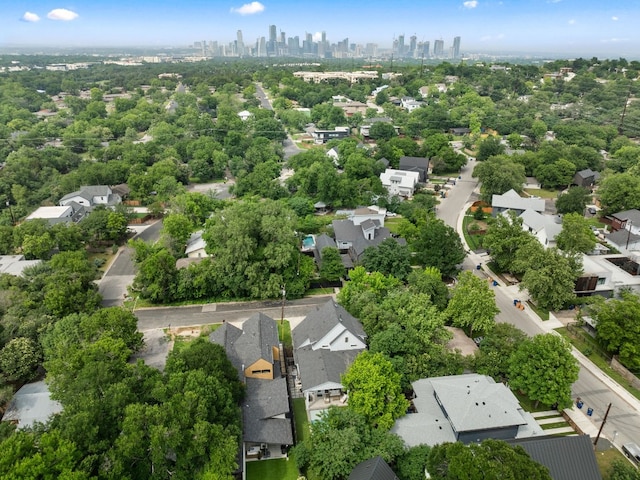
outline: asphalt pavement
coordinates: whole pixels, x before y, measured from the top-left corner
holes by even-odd
[[[612,405],[607,421],[602,430],[602,436],[618,446],[628,442],[640,443],[640,401],[603,372],[575,348],[571,351],[580,364],[579,378],[572,386],[572,399],[580,398],[584,402],[583,409],[572,408],[564,411],[579,423],[582,429],[593,437],[601,426],[608,404]],[[526,291],[520,291],[517,285],[507,286],[498,278],[493,278],[492,273],[485,264],[491,259],[485,254],[469,252],[462,267],[466,270],[470,270],[480,277],[497,281],[498,285],[493,287],[497,306],[500,310],[495,321],[513,324],[530,336],[551,332],[564,325],[553,319],[544,322],[527,306],[523,312],[514,307],[513,300],[518,299],[524,302],[528,299]],[[470,161],[461,171],[461,177],[451,189],[447,198],[440,199],[436,215],[458,231],[468,251],[462,232],[463,216],[472,202],[478,198],[478,181],[470,177],[475,161]],[[586,414],[588,407],[593,409],[590,416]],[[479,271],[477,265],[482,266]]]

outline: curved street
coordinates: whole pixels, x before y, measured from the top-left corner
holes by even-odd
[[[573,406],[572,416],[583,416],[589,429],[588,433],[594,436],[600,427],[609,403],[612,405],[601,435],[618,446],[628,442],[637,442],[640,437],[640,401],[605,374],[574,347],[573,354],[578,360],[580,365],[579,377],[572,387],[572,398],[582,398],[585,406],[580,410]],[[522,311],[515,308],[512,301],[516,298],[526,300],[526,292],[520,292],[517,285],[507,286],[497,279],[499,285],[494,288],[496,303],[500,311],[495,321],[511,323],[531,336],[551,332],[564,325],[557,321],[550,320],[543,322],[529,307]],[[441,199],[437,209],[437,216],[457,230],[465,246],[462,228],[462,219],[470,204],[477,199],[478,181],[471,176],[475,161],[469,161],[461,171],[460,176],[448,197]],[[491,273],[486,266],[488,256],[469,251],[463,269],[472,271],[481,278],[489,278]],[[593,408],[593,415],[589,417],[586,413],[587,408]],[[478,264],[482,266],[481,270],[475,269]]]

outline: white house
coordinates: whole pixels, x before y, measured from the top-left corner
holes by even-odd
[[[72,222],[73,218],[73,210],[72,206],[68,205],[66,206],[46,206],[40,207],[28,216],[27,215],[26,220],[43,219],[47,221],[50,226],[59,223],[65,223]]]
[[[522,226],[524,230],[532,234],[546,248],[552,247],[556,245],[556,236],[562,231],[562,218],[558,215],[545,215],[530,209],[526,209],[520,216],[523,222]]]
[[[345,373],[353,362],[358,353],[366,349],[366,335],[360,322],[334,301],[330,300],[307,315],[305,319],[292,330],[292,335],[297,374],[296,382],[304,395],[307,409],[316,411],[325,409],[331,405],[344,405],[346,398],[340,376]]]
[[[532,210],[542,214],[545,210],[545,203],[544,199],[530,197],[528,198],[521,197],[515,190],[512,189],[501,195],[494,194],[492,197],[492,215],[495,216],[507,210],[514,210],[518,216],[527,210]]]
[[[109,186],[100,185],[98,186],[82,186],[79,191],[72,192],[62,197],[59,202],[59,206],[67,206],[74,202],[85,207],[91,208],[98,205],[113,206],[122,202],[120,195],[114,194]]]
[[[411,197],[415,191],[415,187],[419,181],[420,172],[413,172],[391,169],[387,169],[382,173],[380,175],[380,179],[384,187],[388,190],[389,194],[404,197]]]
[[[244,110],[236,114],[242,119],[240,120],[245,121],[249,119],[249,118],[254,115],[250,112],[246,110]]]
[[[188,241],[186,246],[185,253],[188,258],[198,258],[207,257],[210,255],[205,251],[206,245],[206,241],[202,238],[203,230],[199,230],[191,235]]]

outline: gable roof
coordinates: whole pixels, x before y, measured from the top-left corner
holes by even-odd
[[[602,480],[598,467],[593,449],[592,441],[588,435],[566,436],[510,440],[508,443],[520,446],[527,452],[532,459],[548,468],[551,476],[554,480]]]
[[[515,190],[512,189],[501,195],[493,194],[491,203],[492,207],[497,208],[523,210],[531,209],[538,212],[545,212],[545,203],[544,199],[525,198],[520,196]]]
[[[425,157],[402,156],[399,160],[399,170],[408,170],[410,171],[418,169],[426,171],[429,166],[429,159]]]
[[[545,215],[530,209],[526,209],[520,216],[523,221],[523,226],[526,226],[532,229],[535,233],[545,230],[548,241],[554,241],[556,237],[562,230],[562,222],[557,221],[560,217]]]
[[[364,461],[358,464],[352,471],[347,480],[398,480],[398,478],[390,467],[382,457],[378,456]]]
[[[48,387],[44,381],[35,382],[23,385],[15,394],[2,418],[3,421],[12,421],[17,422],[19,428],[25,428],[31,426],[36,422],[46,422],[53,415],[62,411],[62,405],[57,401],[51,399]]]
[[[632,222],[636,226],[640,226],[640,210],[636,209],[629,210],[618,212],[611,215],[613,217],[620,220],[626,220]]]
[[[206,241],[202,238],[203,230],[199,230],[191,234],[190,238],[188,239],[185,251],[185,254],[189,255],[188,254],[198,250],[206,248]]]
[[[314,390],[315,388],[329,383],[337,385],[341,385],[341,376],[346,372],[357,356],[362,350],[358,349],[334,351],[321,348],[314,350],[311,345],[294,350],[294,357],[298,367],[303,391]]]
[[[236,353],[234,346],[236,341],[242,334],[242,330],[227,322],[225,322],[218,328],[209,335],[209,340],[213,343],[221,345],[226,351],[228,359],[241,374],[240,378],[242,378],[242,361]]]
[[[267,443],[273,443],[285,445],[293,445],[293,437],[290,418],[290,413],[287,389],[286,378],[281,377],[270,380],[266,380],[251,378],[246,378],[246,396],[243,402],[243,438],[244,442]]]
[[[360,322],[350,314],[341,306],[332,300],[330,300],[313,310],[292,330],[292,335],[294,348],[298,348],[303,344],[309,341],[312,345],[321,339],[337,325],[341,324],[352,334],[364,339],[366,335]]]

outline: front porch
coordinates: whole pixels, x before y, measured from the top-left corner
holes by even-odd
[[[311,391],[305,392],[305,404],[307,411],[318,410],[323,410],[328,408],[331,406],[347,406],[348,395],[340,388],[331,389]]]
[[[288,450],[290,446],[286,445],[266,443],[251,443],[247,442],[244,446],[245,450],[245,458],[246,462],[283,458],[288,458]]]

